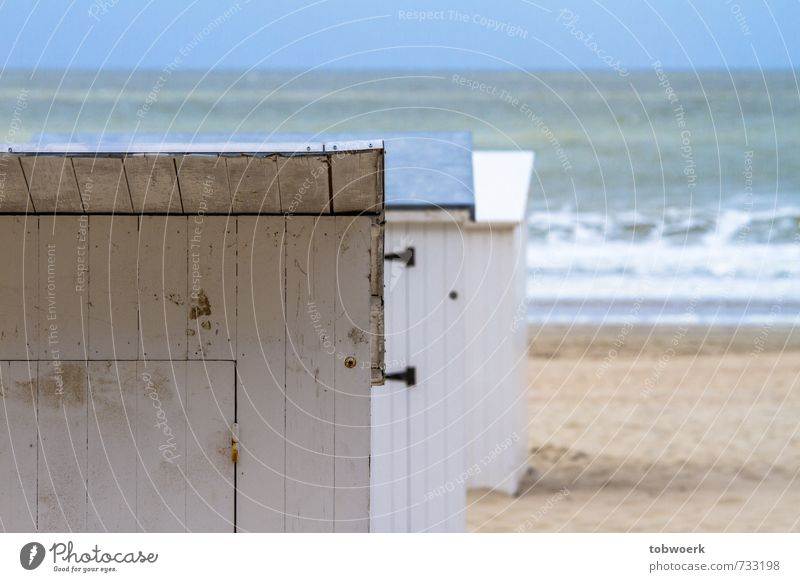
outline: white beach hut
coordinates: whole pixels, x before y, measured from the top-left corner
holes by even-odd
[[[382,329],[383,143],[377,140],[361,142],[251,143],[7,146],[0,157],[0,251],[5,271],[0,290],[0,521],[5,531],[369,531],[370,386],[383,383]]]
[[[470,135],[465,133],[385,134],[387,219],[385,280],[386,314],[386,385],[372,389],[372,531],[464,531],[467,488],[491,488],[513,494],[526,467],[526,386],[525,215],[533,157],[532,152],[472,152]]]

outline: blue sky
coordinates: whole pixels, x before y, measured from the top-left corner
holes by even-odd
[[[180,1],[128,0],[10,0],[0,4],[0,55],[4,68],[161,69],[307,69],[317,67],[347,69],[380,68],[422,69],[485,68],[567,69],[649,68],[656,59],[671,68],[796,68],[800,59],[800,40],[795,28],[800,22],[799,0],[658,0],[624,1],[565,0],[557,2],[519,0],[401,1],[302,0],[295,2],[248,0],[184,0]]]

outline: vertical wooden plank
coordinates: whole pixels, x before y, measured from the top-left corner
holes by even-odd
[[[1,216],[0,221],[0,251],[3,255],[4,275],[0,281],[0,358],[11,360],[37,359],[38,355],[38,324],[40,316],[37,309],[38,293],[38,216]]]
[[[527,269],[527,226],[524,222],[515,226],[513,230],[516,269],[513,275],[514,298],[514,319],[511,328],[513,339],[514,369],[510,379],[513,395],[513,439],[511,459],[513,470],[513,475],[508,492],[514,494],[519,491],[521,481],[526,472],[528,464],[528,427],[530,420],[528,415],[527,396],[528,380],[527,376],[528,348]]]
[[[137,512],[140,532],[183,532],[186,528],[186,418],[184,413],[186,398],[186,362],[141,362],[137,362],[137,396],[136,441],[139,458],[137,470]]]
[[[195,213],[229,213],[231,209],[231,197],[225,160],[223,156],[213,155],[188,155],[175,158],[176,164],[183,210],[186,214]]]
[[[425,531],[436,532],[445,531],[446,513],[446,498],[448,491],[454,484],[449,483],[445,470],[447,454],[446,443],[447,420],[446,407],[445,370],[447,366],[445,345],[447,331],[445,312],[449,291],[445,275],[446,266],[450,258],[447,251],[445,230],[441,224],[426,225],[425,245],[418,258],[421,270],[425,271],[425,284],[426,306],[425,317],[421,325],[424,329],[425,341],[421,346],[424,350],[425,372],[423,385],[416,388],[425,394],[425,429],[424,433],[427,477],[426,482],[427,522]]]
[[[89,229],[88,216],[56,216],[44,215],[39,217],[39,257],[40,341],[39,358],[45,360],[84,360],[87,356],[88,315],[89,259]]]
[[[337,363],[335,339],[335,292],[336,230],[333,218],[293,217],[287,220],[287,272],[286,295],[287,300],[286,393],[286,531],[333,531],[334,491],[334,367]]]
[[[24,156],[20,159],[32,200],[37,212],[44,213],[77,213],[83,210],[79,191],[70,156]]]
[[[396,532],[409,532],[409,526],[409,393],[414,389],[401,382],[386,382],[390,389],[392,445],[391,455],[392,501],[392,529]],[[410,286],[411,281],[409,267],[398,262],[392,262],[386,288],[387,295],[391,296],[395,305],[391,310],[392,324],[387,323],[387,372],[398,370],[414,365],[409,358],[409,298],[413,290]],[[394,251],[401,252],[417,243],[411,238],[407,225],[395,226],[399,239],[395,236]],[[388,343],[392,341],[392,354],[389,356]]]
[[[187,460],[186,527],[190,532],[217,532],[222,533],[234,531],[235,466],[231,457],[231,443],[235,409],[235,372],[233,362],[215,361],[187,362]]]
[[[36,532],[37,508],[37,441],[36,404],[37,399],[36,362],[0,362],[0,421],[3,433],[0,439],[0,529],[4,532]]]
[[[188,304],[186,295],[187,287],[187,218],[183,216],[141,216],[140,221],[138,267],[141,354],[146,359],[185,360],[187,355]]]
[[[369,532],[370,470],[370,452],[371,344],[373,340],[370,331],[371,217],[334,217],[336,229],[336,293],[334,330],[337,358],[334,369],[334,445],[335,465],[334,532]],[[355,366],[350,368],[344,365],[348,358],[353,358]]]
[[[497,461],[499,474],[493,486],[509,494],[514,494],[527,465],[526,439],[526,401],[525,397],[527,350],[527,315],[525,308],[525,280],[524,239],[521,225],[514,225],[506,228],[495,230],[498,252],[505,259],[499,267],[506,282],[499,304],[502,315],[498,319],[504,347],[503,354],[507,370],[498,376],[498,382],[502,383],[501,397],[494,399],[502,417],[500,438],[502,451]]]
[[[121,158],[110,157],[73,157],[72,161],[83,206],[85,212],[131,213],[133,209]]]
[[[489,293],[484,319],[481,323],[482,334],[486,336],[489,348],[483,355],[483,367],[485,372],[486,382],[483,387],[484,404],[487,414],[486,434],[488,438],[484,443],[483,456],[498,447],[502,447],[506,435],[504,427],[507,423],[509,403],[506,398],[506,382],[510,359],[508,355],[510,347],[507,328],[500,323],[510,321],[510,317],[505,314],[504,304],[509,286],[509,276],[508,261],[503,258],[510,251],[495,232],[488,230],[485,235],[489,255],[485,265],[486,280],[485,284]],[[487,476],[493,484],[500,484],[504,479],[503,457],[493,460],[484,467]],[[500,375],[495,369],[494,361],[505,371]]]
[[[113,216],[91,215],[89,221],[91,236],[91,247],[89,260],[92,282],[89,288],[89,353],[91,358],[109,360],[137,360],[139,344],[139,321],[137,289],[137,258],[138,218],[134,216]]]
[[[445,227],[446,246],[445,279],[445,291],[449,290],[445,300],[445,312],[446,328],[444,340],[445,346],[445,365],[444,376],[446,417],[445,424],[445,448],[446,452],[445,475],[448,484],[445,489],[445,497],[446,532],[463,532],[466,528],[466,486],[464,475],[467,468],[464,451],[465,399],[464,368],[465,330],[464,326],[465,306],[469,300],[469,291],[464,285],[465,253],[464,231],[456,223]]]
[[[38,363],[38,423],[40,438],[40,447],[38,459],[38,531],[43,532],[85,532],[87,513],[87,379],[85,366],[82,362],[68,361],[43,362]]]
[[[286,384],[285,321],[285,218],[240,216],[238,220],[238,239],[237,418],[240,428],[240,457],[237,466],[237,530],[247,532],[280,532],[285,530],[285,388]]]
[[[417,385],[408,389],[408,449],[409,461],[408,465],[409,481],[409,531],[414,532],[425,531],[428,525],[427,504],[429,495],[426,438],[428,433],[426,421],[426,389],[428,385],[427,378],[430,372],[425,354],[427,346],[425,331],[425,321],[428,298],[427,272],[421,265],[417,256],[418,265],[408,270],[408,325],[409,365],[416,367]],[[409,237],[413,242],[418,255],[432,253],[427,237],[427,226],[423,224],[409,225]]]
[[[388,381],[382,386],[372,387],[371,408],[372,426],[370,524],[371,532],[390,532],[407,531],[408,478],[407,435],[407,387],[403,382]],[[407,366],[406,334],[407,324],[406,266],[397,260],[385,264],[385,307],[386,361],[387,373],[397,372]],[[385,252],[403,252],[407,247],[406,226],[401,223],[387,223]]]
[[[235,359],[236,319],[236,219],[223,216],[198,216],[188,217],[188,294],[189,300],[187,337],[189,359]]]
[[[480,357],[490,349],[483,329],[486,319],[486,310],[490,307],[485,270],[488,258],[488,242],[483,235],[483,229],[471,230],[465,239],[470,259],[466,269],[466,287],[471,294],[465,323],[466,333],[466,364],[465,373],[468,385],[467,392],[467,415],[469,426],[466,437],[466,465],[471,467],[482,458],[483,443],[486,438],[485,430],[488,414],[483,392],[486,385],[486,369],[483,365],[485,359]],[[470,487],[480,487],[485,479],[485,473],[470,476]]]
[[[174,158],[167,156],[150,155],[152,156],[129,156],[124,158],[124,166],[130,190],[130,194],[134,212],[138,214],[145,212],[160,213],[181,213],[182,209]]]
[[[88,505],[87,532],[135,532],[137,528],[136,511],[137,451],[135,439],[137,424],[137,370],[135,361],[93,361],[88,363],[88,376],[90,397],[88,411]]]

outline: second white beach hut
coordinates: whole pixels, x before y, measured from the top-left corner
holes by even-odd
[[[385,281],[386,384],[372,391],[371,531],[465,531],[467,488],[488,488],[514,494],[527,461],[526,378],[525,219],[533,153],[515,151],[473,152],[469,133],[424,133],[416,134],[384,134],[387,213]]]

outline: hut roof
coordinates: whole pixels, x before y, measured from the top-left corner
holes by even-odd
[[[3,146],[0,155],[0,213],[98,213],[135,214],[145,213],[270,214],[320,214],[379,213],[383,211],[383,144],[381,140],[229,141],[125,141],[120,139],[97,141],[73,139],[61,142],[42,138],[36,143]]]

